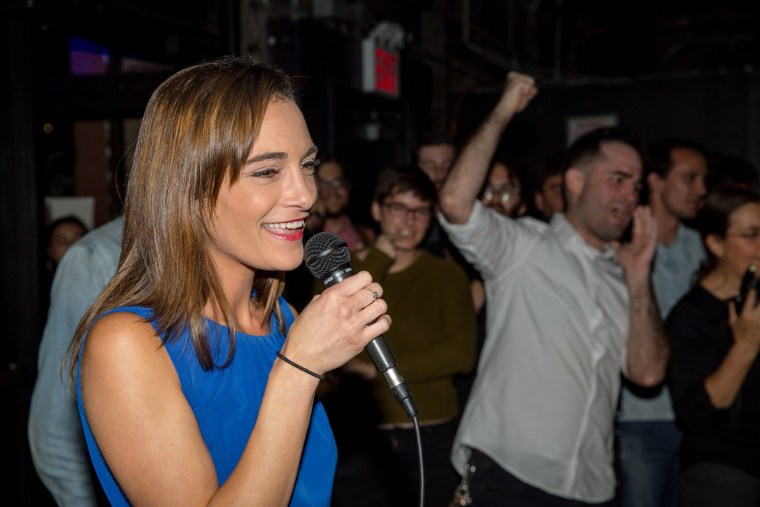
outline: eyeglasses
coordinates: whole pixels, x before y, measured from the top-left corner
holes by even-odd
[[[345,188],[349,188],[349,182],[345,179],[341,178],[331,179],[332,180],[318,179],[317,181],[318,187],[324,190],[332,189]]]
[[[760,230],[754,229],[749,231],[735,232],[727,232],[725,236],[730,236],[739,237],[750,242],[756,243],[760,237]]]
[[[405,219],[410,213],[414,219],[429,220],[432,216],[432,208],[430,207],[409,208],[403,204],[396,202],[385,202],[384,205],[389,211],[391,216],[397,219]]]
[[[489,186],[484,190],[482,198],[487,203],[499,202],[504,203],[508,202],[512,196],[519,196],[520,188],[510,185],[506,185],[499,189],[495,189]]]

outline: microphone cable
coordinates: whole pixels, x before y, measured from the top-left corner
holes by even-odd
[[[396,358],[388,345],[384,336],[380,335],[366,346],[365,349],[379,373],[384,376],[394,397],[413,423],[417,445],[420,479],[419,507],[424,507],[424,464],[421,434],[416,405],[406,382],[396,367]],[[331,232],[320,232],[311,237],[307,242],[304,248],[304,263],[313,276],[323,282],[326,287],[330,287],[353,275],[350,263],[350,253],[347,245],[339,235]]]
[[[418,452],[419,472],[420,479],[419,482],[419,507],[424,507],[425,476],[424,471],[424,464],[422,446],[420,425],[417,417],[415,414],[412,418],[414,426]]]

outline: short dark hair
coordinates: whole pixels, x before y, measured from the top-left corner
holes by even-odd
[[[396,193],[405,192],[411,192],[422,200],[431,202],[431,205],[435,205],[437,193],[434,185],[427,175],[417,167],[412,165],[405,164],[403,165],[391,166],[381,171],[377,178],[373,196],[373,200],[379,203],[383,203],[386,198]]]
[[[751,189],[730,185],[726,185],[717,188],[709,193],[706,198],[699,218],[700,230],[703,236],[712,235],[719,237],[725,237],[729,224],[730,215],[742,206],[752,203],[760,203],[760,194]]]
[[[542,218],[544,213],[537,209],[535,202],[535,193],[543,193],[543,189],[545,184],[550,177],[564,174],[563,161],[564,154],[560,150],[544,158],[529,175],[527,179],[528,188],[525,192],[526,199],[525,200],[528,206],[528,215]],[[564,194],[564,178],[562,178],[563,196]]]
[[[581,136],[572,143],[567,149],[563,158],[562,169],[564,172],[573,167],[575,167],[599,156],[602,143],[606,142],[615,141],[623,143],[629,146],[635,150],[643,160],[643,154],[640,141],[638,137],[632,130],[621,127],[602,127],[593,130]]]
[[[672,168],[672,150],[679,148],[692,150],[702,155],[706,160],[710,161],[710,154],[706,147],[700,143],[688,139],[680,138],[664,138],[649,145],[647,151],[647,158],[649,165],[649,171],[663,177],[667,176]]]
[[[564,155],[560,152],[556,152],[546,157],[538,167],[534,174],[537,188],[540,188],[549,177],[563,174],[563,159]]]
[[[747,159],[739,155],[719,152],[713,154],[711,161],[710,182],[710,186],[734,185],[739,186],[752,187],[758,181],[758,172],[753,163]]]
[[[72,224],[81,228],[84,233],[88,233],[88,228],[81,219],[74,215],[67,215],[56,219],[50,223],[46,226],[47,236],[47,242],[50,243],[54,232],[57,227],[63,224]]]
[[[489,167],[493,167],[494,164],[499,163],[505,166],[509,169],[510,175],[524,186],[523,180],[528,173],[528,165],[526,161],[507,152],[499,151],[493,157]]]
[[[427,131],[418,135],[417,139],[415,152],[419,150],[422,146],[450,145],[456,149],[456,145],[452,137],[443,131],[437,130],[433,131]]]

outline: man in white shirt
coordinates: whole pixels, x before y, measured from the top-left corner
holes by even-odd
[[[121,249],[123,218],[121,216],[85,235],[68,249],[57,269],[51,290],[51,303],[38,355],[38,373],[31,401],[28,425],[28,438],[34,466],[41,480],[60,507],[96,507],[101,494],[100,485],[90,470],[91,465],[79,416],[76,399],[62,373],[62,364],[80,319],[115,274]]]
[[[467,462],[476,466],[469,485],[473,505],[557,506],[612,503],[615,489],[612,451],[614,414],[620,387],[621,371],[634,383],[653,387],[663,379],[669,351],[652,294],[650,267],[655,248],[657,227],[648,208],[637,207],[643,167],[635,142],[618,129],[596,130],[579,139],[567,152],[565,173],[567,214],[556,213],[549,224],[530,218],[516,220],[488,211],[476,200],[494,150],[511,117],[523,110],[537,93],[533,78],[510,71],[500,100],[463,150],[440,192],[441,222],[453,242],[484,276],[487,304],[486,339],[477,375],[452,451],[452,464],[462,473]],[[622,247],[618,242],[633,219],[632,240]]]

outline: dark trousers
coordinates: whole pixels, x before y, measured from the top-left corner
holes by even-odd
[[[485,454],[474,450],[469,463],[475,467],[470,479],[470,493],[472,500],[471,507],[577,507],[593,505],[600,507],[611,507],[615,505],[614,501],[592,504],[559,497],[545,492],[521,481],[501,467]]]
[[[760,506],[760,479],[742,470],[730,466],[717,463],[700,463],[690,467],[682,472],[680,484],[680,506],[685,507],[756,507]]]
[[[373,439],[366,441],[367,447],[355,447],[351,453],[341,456],[339,445],[339,461],[336,473],[332,507],[354,506],[371,507],[417,507],[419,503],[420,480],[417,442],[414,429],[394,429],[390,430],[375,430]],[[440,425],[424,426],[420,428],[423,453],[425,481],[425,507],[446,507],[453,498],[459,477],[450,462],[450,452],[458,424],[454,421]]]
[[[425,507],[446,507],[453,497],[459,478],[450,461],[450,454],[458,423],[453,421],[441,424],[420,427],[423,456],[425,483]],[[388,452],[386,456],[388,468],[395,471],[393,484],[388,485],[393,498],[387,505],[400,506],[418,506],[420,483],[418,448],[414,429],[380,430],[385,437]]]

